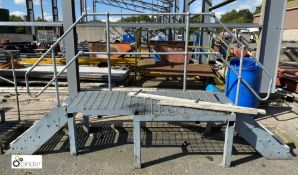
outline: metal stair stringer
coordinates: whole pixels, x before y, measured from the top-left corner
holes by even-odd
[[[268,130],[256,121],[251,116],[247,115],[237,115],[235,130],[239,135],[241,137],[245,140],[259,153],[265,158],[270,160],[291,159],[293,158],[293,156],[291,148],[284,144],[278,139]]]
[[[4,155],[10,155],[21,154],[30,155],[37,151],[39,148],[63,127],[64,127],[67,122],[67,113],[65,109],[61,107],[57,107],[53,109],[47,114],[39,121],[28,129],[14,141],[10,143],[10,149],[4,153],[6,154]]]

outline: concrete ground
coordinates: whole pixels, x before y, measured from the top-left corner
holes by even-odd
[[[222,162],[223,137],[223,133],[218,131],[208,137],[202,133],[202,129],[199,125],[191,124],[180,126],[182,124],[163,124],[158,126],[146,125],[143,131],[142,164],[143,168],[139,170],[134,169],[133,156],[132,127],[128,121],[129,117],[124,118],[125,122],[121,121],[112,126],[104,122],[100,122],[96,117],[92,119],[93,132],[89,135],[81,131],[79,132],[80,154],[77,156],[71,156],[68,151],[69,150],[66,130],[58,134],[55,145],[42,148],[38,153],[43,155],[43,170],[12,170],[10,164],[11,158],[8,156],[0,155],[0,174],[95,174],[191,174],[268,174],[272,175],[277,174],[297,174],[298,170],[298,158],[296,157],[292,160],[266,160],[253,151],[241,138],[235,137],[233,153],[233,162],[231,168],[224,168],[218,165]],[[270,107],[266,107],[268,115],[258,116],[257,120],[274,131],[283,132],[284,136],[297,144],[298,138],[298,108],[297,103],[283,103],[282,106]],[[20,94],[22,119],[33,120],[37,120],[55,106],[54,93],[48,93],[36,99],[29,98],[24,93]],[[16,112],[14,96],[3,92],[0,96],[6,99],[5,105],[7,108],[7,120],[16,120]],[[147,130],[151,131],[149,135]]]

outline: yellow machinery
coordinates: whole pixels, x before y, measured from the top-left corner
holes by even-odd
[[[135,57],[124,57],[122,58],[111,58],[111,62],[112,66],[119,65],[123,65],[132,66],[136,64],[137,61],[138,63],[138,58],[136,61]],[[102,64],[106,64],[107,60],[106,58],[79,58],[78,61],[79,61],[79,65],[90,65],[94,66]],[[35,63],[39,58],[22,58],[18,60],[19,65],[20,64],[27,65],[31,65]],[[42,65],[52,64],[52,58],[45,58],[39,63]],[[66,64],[66,59],[64,58],[56,58],[56,62],[59,66],[59,64],[64,65]]]

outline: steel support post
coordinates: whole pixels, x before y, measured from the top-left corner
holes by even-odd
[[[231,163],[232,152],[233,144],[234,130],[235,126],[235,122],[233,121],[228,121],[226,126],[225,137],[224,148],[223,159],[222,166],[226,167],[230,167]]]
[[[257,57],[259,60],[272,76],[273,74],[273,81],[272,85],[271,92],[274,93],[276,84],[276,80],[277,72],[279,61],[281,46],[281,44],[283,33],[285,14],[286,9],[287,5],[287,1],[281,0],[265,0],[265,9],[261,20],[263,21],[263,28],[261,34],[261,39],[258,46],[259,50]],[[261,75],[260,86],[260,93],[267,93],[268,85],[270,81],[270,77],[268,77],[263,71]]]
[[[71,155],[77,155],[77,136],[76,129],[75,118],[73,113],[69,113],[67,114],[68,120],[68,127],[69,135],[70,151]]]
[[[93,0],[93,13],[96,13],[96,0]],[[93,21],[96,21],[96,15],[93,16]]]
[[[82,121],[83,125],[83,128],[86,133],[89,133],[90,131],[90,127],[89,116],[85,116],[84,114],[83,119],[83,123]]]
[[[183,13],[189,12],[189,6],[188,2],[190,1],[187,0],[183,0]],[[182,34],[182,37],[184,40],[185,36],[185,30]],[[185,18],[183,15],[182,19],[185,24]]]
[[[134,160],[135,168],[141,168],[141,134],[140,121],[134,121],[133,124],[134,143]]]
[[[171,41],[173,40],[173,33],[171,28],[165,31],[167,32],[166,35],[168,36],[168,40]],[[169,24],[173,24],[173,18],[172,17],[174,16],[170,15],[166,15],[168,16],[166,18]],[[173,6],[174,2],[173,1],[169,9],[168,13],[172,13],[174,9]]]
[[[78,68],[78,61],[76,60],[68,67],[67,72],[67,78],[68,84],[69,96],[76,96],[80,89],[79,81]],[[73,28],[64,39],[65,43],[65,55],[67,63],[74,57],[76,56],[77,50],[77,41],[76,28]],[[62,5],[64,22],[63,23],[64,31],[71,27],[76,20],[75,17],[75,4],[74,0],[70,0],[68,1],[62,1]]]
[[[86,0],[80,0],[80,9],[81,15],[83,12],[87,12],[87,5]],[[87,22],[87,16],[83,18],[82,21],[83,22]]]
[[[33,22],[35,21],[34,18],[34,13],[33,4],[33,0],[26,0],[27,16],[27,21]],[[31,31],[30,31],[33,36],[34,40],[36,39],[36,34],[35,27],[33,26],[31,26]]]
[[[202,31],[200,37],[200,46],[209,46],[209,34],[206,32],[204,32]],[[209,8],[212,7],[212,1],[214,0],[203,0],[202,3],[202,12],[209,12]],[[201,64],[208,64],[208,55],[199,55],[199,60],[197,61]],[[201,22],[204,23],[210,23],[210,16],[208,15],[202,15],[201,18]],[[203,30],[205,29],[203,28],[200,29]],[[201,51],[203,51],[202,49]]]
[[[174,0],[174,6],[173,11],[174,13],[178,13],[179,11],[179,0]],[[173,29],[172,32],[173,36],[172,36],[175,41],[178,39],[178,30]],[[173,16],[172,17],[173,23],[177,23],[180,17],[181,16],[175,15]]]
[[[58,9],[57,0],[52,0],[52,12],[53,20],[54,22],[58,22],[59,20],[58,13]],[[54,30],[56,35],[59,36],[60,35],[59,28],[60,27],[56,27]]]

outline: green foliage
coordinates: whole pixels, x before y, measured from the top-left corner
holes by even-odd
[[[53,27],[43,26],[39,26],[35,28],[38,30],[49,30],[53,29]],[[48,21],[44,19],[44,20],[40,17],[36,17],[38,18],[34,21],[39,22],[46,22]]]
[[[220,20],[223,22],[228,23],[252,23],[253,21],[253,15],[250,11],[249,9],[245,9],[241,10],[238,10],[240,11],[234,10],[233,10],[222,15]]]
[[[152,22],[155,20],[151,18],[147,15],[143,15],[141,16],[133,16],[125,18],[122,18],[121,21],[124,22]]]
[[[13,21],[20,22],[24,21],[20,16],[12,15],[10,15],[10,21]]]
[[[10,21],[21,22],[25,21],[22,19],[24,18],[22,18],[19,16],[14,15],[10,15]],[[25,27],[15,27],[15,32],[18,33],[25,33]]]
[[[261,12],[262,6],[260,5],[261,6],[257,6],[253,14],[257,14]]]

